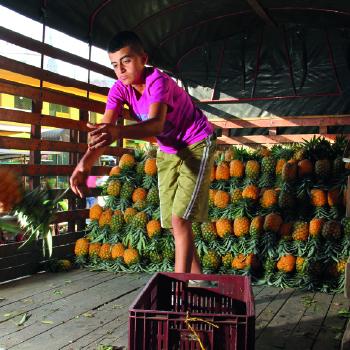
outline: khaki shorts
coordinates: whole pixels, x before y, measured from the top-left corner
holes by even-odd
[[[204,222],[208,220],[208,200],[210,181],[210,171],[214,161],[214,154],[216,146],[216,142],[213,136],[210,136],[205,139],[189,146],[181,150],[176,154],[170,154],[158,151],[157,157],[158,181],[160,201],[161,223],[163,228],[172,228],[172,214],[188,220],[192,222]]]

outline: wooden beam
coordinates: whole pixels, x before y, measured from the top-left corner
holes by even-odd
[[[54,90],[46,88],[41,88],[28,86],[21,84],[0,79],[0,93],[4,93],[11,94],[17,96],[21,96],[33,99],[39,101],[44,101],[54,103],[85,110],[100,113],[104,113],[105,107],[105,103],[100,102],[92,100],[72,94],[64,93]]]
[[[71,64],[84,68],[89,69],[101,74],[115,79],[116,77],[114,72],[112,69],[97,63],[88,60],[78,56],[52,46],[33,39],[0,26],[0,39],[32,51],[35,51],[44,55],[50,56],[50,57],[62,60]]]
[[[56,213],[52,222],[55,223],[65,222],[74,221],[81,219],[85,219],[89,217],[89,210],[87,209],[77,209],[79,210],[65,211],[64,211]]]
[[[33,151],[37,150],[46,151],[71,152],[75,152],[84,153],[87,149],[87,144],[82,144],[80,143],[74,144],[67,142],[55,141],[51,141],[35,139],[30,139],[0,136],[0,148],[11,149],[16,149]],[[119,147],[107,147],[104,153],[108,155],[120,156],[125,153],[131,153],[133,150]]]
[[[266,24],[275,28],[277,28],[278,27],[276,23],[273,19],[262,6],[259,2],[258,0],[246,0],[253,10]]]
[[[232,119],[228,120],[222,119],[214,120],[210,120],[210,123],[216,128],[260,128],[265,127],[265,128],[288,127],[313,126],[339,126],[350,125],[350,115],[336,115],[332,116],[321,116],[299,117],[298,116],[292,117],[282,117],[267,119]]]
[[[27,76],[32,77],[37,79],[67,87],[73,87],[87,91],[94,92],[103,95],[107,95],[109,90],[107,87],[101,87],[91,84],[90,84],[57,74],[46,70],[41,70],[40,68],[17,61],[8,58],[0,55],[0,67],[3,69]]]
[[[269,136],[265,135],[256,135],[238,136],[236,137],[232,136],[230,137],[222,136],[217,139],[217,143],[221,145],[228,144],[235,144],[239,145],[244,144],[276,144],[283,143],[302,142],[305,140],[311,140],[315,136],[317,137],[322,136],[329,140],[334,141],[337,135],[335,134],[328,134],[324,135],[316,134],[284,134],[282,135]]]

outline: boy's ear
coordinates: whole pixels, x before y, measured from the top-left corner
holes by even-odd
[[[144,53],[142,57],[142,61],[144,65],[148,63],[148,57],[147,53]]]

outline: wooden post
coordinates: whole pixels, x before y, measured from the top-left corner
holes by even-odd
[[[41,163],[41,151],[39,150],[33,150],[35,151],[30,151],[30,155],[29,164],[38,165]],[[36,139],[40,140],[41,138],[41,125],[31,124],[30,135],[31,139]],[[42,101],[34,100],[32,100],[32,112],[35,113],[41,113],[42,109]],[[32,176],[34,177],[30,177],[30,183],[29,181],[30,189],[34,189],[36,187],[40,186],[40,176]]]
[[[350,298],[350,258],[349,256],[345,269],[345,277],[344,294],[346,298]],[[345,202],[346,208],[346,215],[345,215],[347,218],[350,217],[350,176],[348,176],[347,179],[346,198],[346,204]]]

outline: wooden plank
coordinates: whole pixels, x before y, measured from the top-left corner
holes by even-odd
[[[23,253],[34,250],[33,249],[33,245],[31,245],[29,244],[19,249],[22,243],[21,242],[18,242],[14,243],[10,243],[2,245],[0,245],[0,258],[8,257],[14,255],[21,253]]]
[[[69,343],[70,338],[61,333],[59,337],[51,337],[53,328],[56,331],[60,324],[75,320],[76,324],[82,325],[86,331],[86,318],[90,318],[83,315],[93,310],[96,310],[108,302],[116,301],[124,295],[143,286],[145,282],[145,278],[139,278],[139,276],[133,276],[126,275],[113,278],[105,282],[100,283],[87,289],[69,295],[69,307],[67,307],[67,295],[64,289],[60,292],[66,297],[59,298],[56,302],[51,299],[51,302],[37,307],[27,322],[19,330],[17,325],[10,321],[0,323],[0,332],[3,336],[0,339],[0,343],[6,348],[17,346],[22,350],[38,348],[50,337],[50,347],[55,348],[59,348]],[[43,320],[49,320],[53,324],[42,323]],[[72,330],[77,331],[75,326]]]
[[[46,151],[73,152],[85,153],[88,147],[87,144],[77,143],[79,144],[73,144],[69,142],[55,141],[51,141],[36,139],[30,139],[11,137],[4,136],[0,136],[0,148],[11,149],[15,149],[35,151],[37,150]],[[125,153],[130,153],[133,151],[120,147],[106,147],[106,151],[103,153],[109,155],[120,156]]]
[[[3,269],[12,267],[16,267],[17,265],[30,264],[35,263],[37,258],[33,256],[33,252],[32,251],[28,251],[26,252],[17,254],[5,257],[0,258],[0,269]]]
[[[255,306],[255,311],[256,317],[257,319],[260,315],[268,306],[274,299],[278,298],[280,293],[281,293],[281,289],[268,286],[264,286],[266,287],[258,294],[258,301],[256,301]]]
[[[225,144],[275,144],[297,142],[302,142],[306,140],[309,141],[314,137],[318,137],[323,136],[328,140],[335,141],[337,134],[328,134],[324,135],[316,134],[284,134],[282,135],[277,135],[273,136],[261,135],[234,136],[228,137],[222,136],[217,138],[217,143],[222,145]]]
[[[82,237],[85,233],[85,231],[76,231],[78,232],[74,232],[63,234],[61,234],[57,236],[53,236],[53,245],[54,247],[70,243],[74,242],[78,239]]]
[[[265,331],[277,312],[281,309],[291,295],[293,294],[294,290],[292,289],[285,289],[278,292],[276,296],[271,302],[271,299],[266,301],[267,305],[264,309],[256,318],[255,332],[256,342],[260,343],[259,340],[260,336],[264,334],[264,330]],[[264,298],[262,298],[264,304],[265,303]],[[266,332],[270,332],[269,328]]]
[[[32,124],[66,129],[83,130],[88,131],[88,129],[85,122],[83,122],[66,118],[57,117],[36,113],[27,112],[19,110],[13,110],[4,108],[0,108],[0,120],[3,121],[15,122],[19,123]]]
[[[76,108],[95,112],[103,114],[105,109],[105,103],[100,102],[92,100],[72,94],[65,93],[50,89],[46,88],[41,89],[37,87],[33,87],[21,84],[0,79],[0,92],[10,94],[17,96],[21,96],[37,100],[38,101],[44,101],[63,105]]]
[[[10,267],[2,269],[0,269],[0,282],[8,281],[14,279],[28,275],[35,274],[38,270],[38,261],[35,259],[33,259],[32,262],[21,264],[14,267]]]
[[[66,274],[46,272],[36,274],[29,277],[1,284],[0,293],[1,300],[0,301],[0,310],[4,311],[3,307],[6,306],[14,309],[17,307],[9,304],[19,303],[18,305],[25,303],[34,296],[38,296],[42,293],[59,289],[69,284],[76,283],[78,286],[82,280],[100,280],[103,273],[90,271],[87,269],[75,269]],[[32,299],[30,303],[34,303]],[[1,319],[2,322],[5,319]]]
[[[66,345],[61,347],[60,349],[83,349],[87,347],[95,349],[102,344],[108,345],[123,346],[118,340],[121,334],[127,329],[128,315],[128,308],[139,292],[139,288],[130,292],[118,299],[107,303],[97,310],[92,310],[88,311],[94,316],[89,318],[77,319],[73,319],[56,329],[56,334],[55,338],[58,338],[58,334],[66,334]],[[57,346],[65,343],[64,341],[60,341]]]
[[[288,116],[284,117],[262,118],[258,118],[240,119],[233,117],[229,119],[220,118],[214,119],[210,119],[210,123],[215,127],[224,128],[264,128],[287,127],[314,126],[339,126],[350,125],[350,115],[334,115],[330,116],[318,115],[313,116],[305,116],[307,117],[295,116],[292,117]]]
[[[342,338],[341,346],[341,350],[346,350],[350,349],[350,321],[348,321],[347,324],[344,334]]]
[[[65,211],[59,212],[54,215],[53,223],[67,222],[69,221],[76,220],[79,218],[83,218],[85,219],[89,217],[89,209],[76,209],[78,210]]]
[[[45,82],[48,82],[60,85],[64,87],[73,87],[78,88],[82,90],[93,92],[106,96],[110,88],[97,86],[96,85],[90,84],[55,73],[27,64],[14,60],[8,58],[0,55],[0,65],[1,69],[3,69],[27,76],[31,77],[36,78]]]
[[[75,168],[75,165],[33,165],[11,164],[2,165],[2,167],[8,168],[22,176],[70,176]],[[101,176],[108,175],[112,167],[102,166],[96,166],[92,168],[91,175]]]
[[[275,348],[283,349],[285,347],[291,332],[292,332],[295,325],[303,315],[305,311],[305,306],[301,301],[301,297],[307,296],[312,297],[314,293],[308,293],[298,290],[291,292],[290,296],[284,299],[284,303],[280,303],[280,307],[274,310],[272,318],[270,317],[265,318],[265,323],[269,318],[268,327],[265,331],[257,333],[256,347],[261,350]]]
[[[335,294],[326,316],[320,329],[312,348],[314,350],[339,349],[341,345],[342,334],[345,328],[347,318],[343,318],[339,317],[339,311],[343,309],[349,309],[349,301],[341,294]]]
[[[115,78],[115,74],[113,70],[107,67],[94,62],[88,60],[81,57],[60,49],[56,48],[52,46],[38,41],[3,27],[0,27],[0,39],[1,39],[14,44],[32,51],[35,51],[48,56],[59,59],[72,64],[88,69],[92,70],[108,77]]]
[[[8,290],[3,295],[12,301],[0,306],[0,329],[8,329],[10,333],[11,326],[9,325],[15,318],[24,313],[34,313],[38,309],[48,307],[54,302],[64,301],[64,299],[69,297],[78,293],[83,293],[90,288],[98,287],[101,284],[119,277],[123,274],[118,275],[107,273],[83,273],[84,279],[75,277],[70,279],[71,273],[70,272],[64,275],[59,279],[55,279],[49,278],[49,281],[54,281],[51,284],[47,283],[45,288],[39,289],[35,292],[28,291],[22,296],[18,296],[17,301],[12,297],[9,289],[16,281],[7,283]],[[0,338],[7,333],[0,333]]]
[[[305,312],[301,319],[296,325],[293,331],[290,335],[285,345],[285,350],[300,349],[304,348],[307,349],[312,348],[312,345],[316,338],[321,328],[323,322],[326,316],[331,303],[333,299],[333,295],[318,292],[311,298],[307,299],[307,294],[304,295],[304,303],[306,307]],[[333,347],[329,347],[327,343],[324,343],[324,349],[330,349]]]

